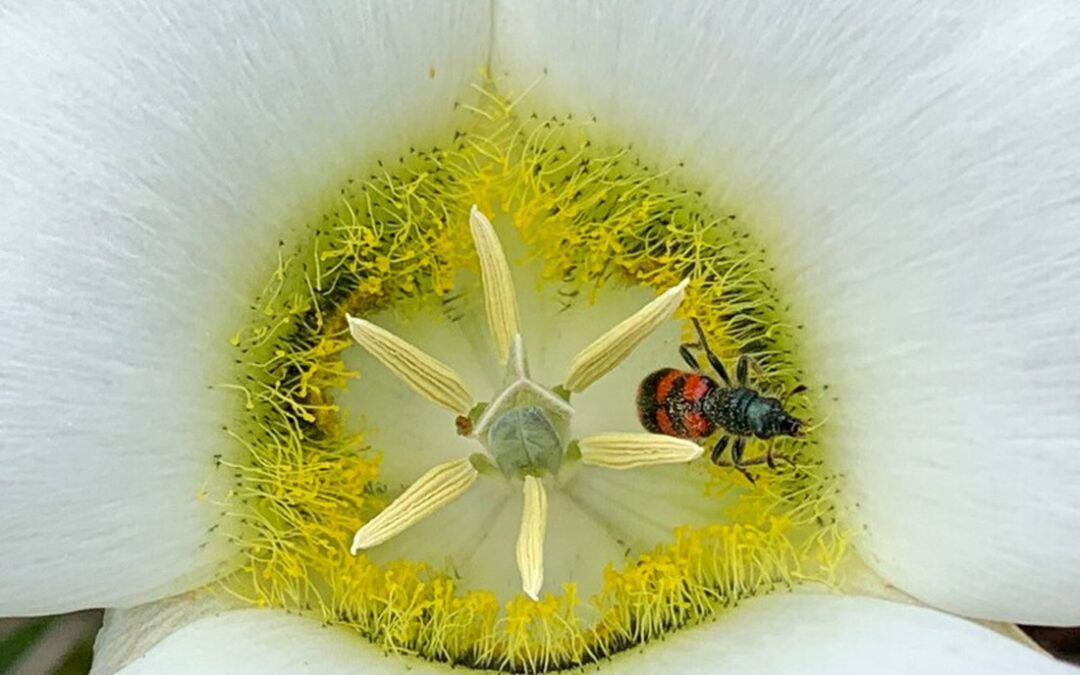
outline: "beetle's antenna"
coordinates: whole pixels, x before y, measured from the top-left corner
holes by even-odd
[[[731,381],[721,361],[711,349],[709,345],[705,334],[697,318],[692,316],[691,320],[696,330],[699,337],[700,344],[706,355],[709,362],[726,385],[731,386]]]
[[[830,414],[823,419],[816,423],[805,427],[803,430],[804,436],[809,434],[811,432],[816,430],[826,424],[831,416]]]

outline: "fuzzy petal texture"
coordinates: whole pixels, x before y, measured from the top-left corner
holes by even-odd
[[[597,115],[598,133],[634,143],[653,161],[686,163],[685,178],[756,233],[776,260],[779,285],[805,330],[804,364],[827,421],[821,432],[834,465],[847,476],[848,517],[860,551],[883,576],[922,600],[954,612],[988,619],[1045,624],[1080,624],[1080,359],[1080,178],[1080,6],[1073,3],[1002,2],[934,9],[913,1],[811,3],[786,0],[694,2],[536,0],[498,5],[493,63],[505,86],[517,92],[536,82],[531,107]]]
[[[276,259],[276,243],[330,197],[347,171],[445,130],[430,122],[435,116],[450,125],[453,102],[474,78],[488,51],[489,9],[485,3],[360,0],[322,3],[202,2],[168,3],[119,0],[107,3],[9,3],[0,12],[0,314],[5,320],[0,336],[0,563],[0,615],[58,612],[88,606],[132,604],[206,582],[227,567],[229,549],[217,528],[219,480],[212,457],[236,447],[221,429],[244,398],[211,386],[230,381],[228,340]]]
[[[932,610],[867,598],[806,595],[778,595],[749,601],[718,621],[674,634],[669,639],[625,652],[599,664],[598,671],[628,675],[663,674],[676,672],[742,675],[749,672],[797,674],[826,673],[873,673],[907,675],[958,673],[1049,675],[1076,671],[976,624]],[[321,626],[319,622],[273,610],[242,610],[198,620],[170,635],[119,672],[124,675],[208,673],[373,674],[410,672],[420,674],[450,672],[447,666],[400,656],[385,656],[381,650],[346,630]]]

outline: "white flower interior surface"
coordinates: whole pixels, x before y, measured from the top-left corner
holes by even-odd
[[[205,583],[239,564],[223,534],[220,514],[229,480],[214,469],[214,455],[237,456],[235,441],[222,432],[236,393],[210,387],[229,383],[231,356],[224,349],[282,237],[354,164],[448,129],[429,122],[427,109],[448,108],[484,59],[485,42],[467,37],[488,34],[488,7],[480,3],[332,3],[308,9],[246,2],[165,6],[123,1],[99,7],[6,6],[0,26],[0,214],[0,308],[7,326],[0,334],[0,407],[2,411],[0,561],[6,571],[0,614],[44,613],[149,600]]]
[[[920,3],[794,3],[778,0],[754,3],[546,2],[505,3],[496,14],[493,66],[511,88],[529,86],[543,107],[612,121],[621,133],[648,140],[649,151],[707,177],[707,194],[722,201],[737,195],[740,215],[753,220],[779,264],[778,280],[797,301],[797,320],[807,326],[807,355],[835,401],[822,432],[847,479],[845,493],[858,548],[887,579],[924,601],[959,613],[991,619],[1048,624],[1080,624],[1080,547],[1080,399],[1080,314],[1073,309],[1080,289],[1076,148],[1080,146],[1075,4],[1003,2],[971,12],[957,8],[928,13]]]

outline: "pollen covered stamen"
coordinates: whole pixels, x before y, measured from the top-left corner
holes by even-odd
[[[684,279],[680,284],[668,290],[584,348],[573,358],[564,379],[563,387],[572,392],[581,392],[609,372],[625,359],[638,345],[666,320],[670,318],[681,303],[690,279]]]
[[[703,447],[690,440],[657,434],[641,433],[609,433],[583,438],[578,443],[582,463],[594,466],[620,470],[640,467],[691,462],[702,456]]]
[[[355,340],[410,387],[429,400],[453,412],[464,415],[472,409],[474,402],[461,377],[450,367],[397,336],[363,319],[347,316],[351,334]]]
[[[500,362],[505,364],[509,354],[511,342],[520,331],[518,307],[509,266],[498,238],[490,222],[474,204],[470,213],[470,230],[478,256],[481,269],[485,300],[485,307],[489,326],[496,343],[497,355]]]
[[[459,460],[439,465],[431,469],[416,481],[398,498],[355,533],[350,552],[354,555],[360,550],[376,546],[390,539],[462,495],[476,480],[478,472],[468,457]]]
[[[547,497],[542,481],[538,478],[526,475],[523,486],[523,494],[524,500],[521,523],[516,548],[516,559],[521,578],[523,591],[533,600],[538,600],[544,577],[543,550],[547,517]]]

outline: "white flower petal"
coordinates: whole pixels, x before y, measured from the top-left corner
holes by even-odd
[[[227,611],[251,608],[244,601],[227,594],[212,591],[202,592],[197,591],[167,598],[128,608],[114,608],[105,610],[103,623],[96,637],[91,671],[90,675],[110,675],[137,659],[163,640],[190,623]]]
[[[357,634],[344,628],[324,627],[317,621],[276,610],[249,609],[224,613],[189,624],[164,639],[143,656],[118,672],[124,675],[156,675],[208,673],[265,675],[269,674],[368,675],[411,673],[419,675],[449,672],[448,666],[401,656],[389,656]]]
[[[544,2],[504,3],[497,13],[494,65],[508,87],[520,91],[540,77],[533,99],[555,111],[592,114],[659,160],[687,162],[686,175],[755,230],[777,260],[780,285],[805,327],[806,362],[830,417],[823,431],[836,463],[848,475],[861,551],[883,575],[913,595],[951,611],[991,619],[1040,623],[1080,623],[1080,403],[1080,241],[1077,167],[1080,137],[1080,63],[1075,50],[1080,14],[1075,4],[1006,2],[932,11],[912,1],[869,3],[714,2]]]
[[[660,644],[646,646],[615,658],[612,671],[625,675],[679,672],[725,674],[765,673],[812,674],[939,675],[943,673],[976,673],[987,675],[1074,673],[1074,669],[973,623],[934,610],[862,597],[788,594],[767,596],[746,602],[715,623],[678,632]]]
[[[1047,675],[1075,670],[968,621],[927,609],[866,598],[805,595],[776,595],[747,602],[718,621],[676,633],[664,641],[638,647],[599,664],[596,671],[627,675],[680,672],[743,675],[748,672],[792,674],[829,673],[931,674],[958,673]],[[201,619],[178,630],[120,672],[124,675],[187,673],[229,673],[233,675],[273,673],[443,673],[447,666],[400,656],[387,656],[352,632],[322,626],[313,620],[272,610],[242,610]]]
[[[197,500],[214,473],[212,455],[236,447],[220,429],[237,402],[236,392],[212,391],[209,386],[228,380],[229,338],[272,264],[276,241],[356,167],[448,129],[433,127],[470,83],[486,56],[489,7],[474,2],[336,2],[314,5],[244,2],[161,5],[125,0],[98,7],[71,4],[60,11],[35,3],[5,8],[0,26],[0,217],[0,313],[5,323],[0,335],[0,566],[5,570],[0,614],[52,612],[80,607],[138,602],[205,581],[217,573],[222,555],[207,533],[221,510],[214,499]]]

